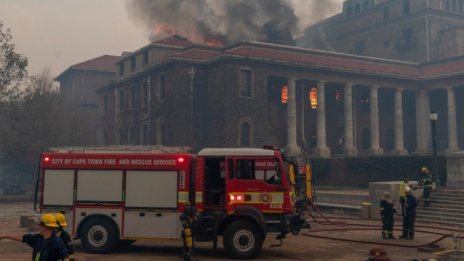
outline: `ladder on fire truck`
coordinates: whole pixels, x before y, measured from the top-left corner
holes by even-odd
[[[157,145],[112,145],[108,146],[86,146],[78,147],[80,146],[72,147],[74,146],[64,147],[55,147],[49,148],[50,152],[57,153],[107,153],[105,154],[112,153],[116,154],[121,153],[136,153],[159,154],[163,154],[186,153],[192,153],[192,148],[184,146],[169,147],[165,146]]]

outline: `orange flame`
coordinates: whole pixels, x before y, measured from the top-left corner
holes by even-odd
[[[163,23],[155,27],[154,32],[154,33],[158,35],[159,34],[164,34],[173,35],[177,34],[177,32],[176,28],[170,25]]]

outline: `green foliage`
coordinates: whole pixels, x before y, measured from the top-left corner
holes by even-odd
[[[61,144],[63,139],[62,130],[61,101],[59,93],[53,88],[53,84],[48,71],[44,71],[39,75],[31,77],[28,82],[27,87],[22,93],[22,99],[2,105],[4,109],[0,116],[3,122],[8,123],[0,125],[0,147],[10,160],[21,161],[32,163],[36,162],[41,152],[46,150],[51,146],[56,146]]]
[[[3,21],[0,21],[0,103],[8,102],[12,99],[18,98],[21,93],[18,87],[21,82],[27,75],[26,68],[28,64],[27,58],[22,55],[15,52],[15,45],[11,43],[12,37],[11,33],[9,29],[4,29]]]

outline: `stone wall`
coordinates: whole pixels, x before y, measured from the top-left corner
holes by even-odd
[[[433,157],[429,156],[384,156],[380,157],[368,157],[346,158],[316,159],[312,159],[313,169],[313,181],[316,186],[333,186],[348,187],[367,188],[370,182],[377,182],[403,180],[417,181],[420,177],[420,167],[425,166],[431,169],[433,161]],[[442,174],[446,173],[446,160],[443,156],[439,158],[440,172]],[[462,159],[464,163],[464,154]]]
[[[454,153],[447,155],[447,179],[448,177],[447,183],[448,187],[458,187],[462,188],[464,184],[464,152],[456,152],[458,153]]]

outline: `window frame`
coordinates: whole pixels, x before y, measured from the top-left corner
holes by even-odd
[[[250,99],[254,98],[254,73],[252,69],[248,67],[244,67],[239,69],[239,78],[238,76],[239,82],[238,84],[239,88],[238,93],[240,98],[243,98]],[[250,78],[244,79],[244,72],[248,73],[246,76]],[[244,84],[243,84],[245,80],[247,80],[246,87],[247,88],[244,88]],[[245,90],[246,92],[247,93],[242,92]]]

